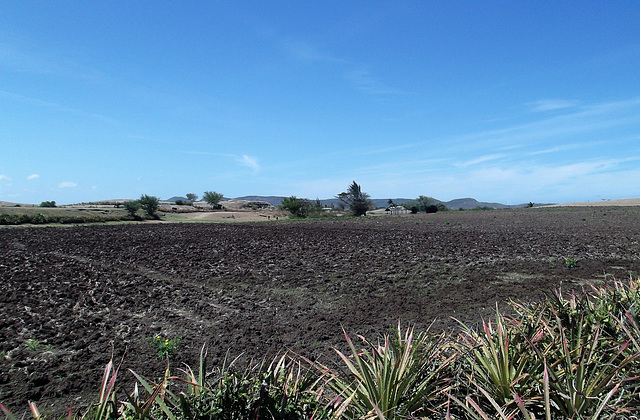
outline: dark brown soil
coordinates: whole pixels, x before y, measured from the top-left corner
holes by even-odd
[[[640,208],[576,208],[451,212],[428,215],[391,216],[349,220],[236,224],[149,224],[55,228],[13,228],[0,230],[0,401],[20,416],[27,409],[27,401],[36,401],[42,411],[64,412],[72,403],[76,408],[97,398],[102,371],[113,353],[115,362],[122,360],[121,386],[129,392],[132,379],[129,368],[150,377],[161,376],[165,368],[147,339],[158,334],[182,340],[172,366],[195,365],[200,348],[206,342],[214,364],[221,363],[228,349],[231,356],[268,357],[288,349],[310,358],[334,359],[331,346],[344,346],[341,328],[372,338],[401,322],[424,328],[436,320],[435,329],[455,327],[452,316],[469,323],[491,315],[497,302],[502,308],[509,299],[533,299],[561,285],[565,289],[616,278],[624,280],[640,271]],[[576,258],[579,266],[569,269],[565,264],[564,257]]]

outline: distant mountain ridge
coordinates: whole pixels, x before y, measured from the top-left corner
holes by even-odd
[[[434,199],[434,204],[440,203],[453,210],[463,209],[468,210],[479,207],[488,207],[496,209],[517,208],[527,207],[528,203],[513,205],[507,205],[499,203],[485,202],[480,202],[473,198],[461,198],[448,201],[443,201]],[[260,201],[265,201],[275,206],[279,206],[285,197],[275,196],[262,196],[252,195],[233,198],[235,200]],[[330,199],[321,199],[320,201],[323,206],[339,205],[340,200],[334,198]],[[377,208],[387,207],[389,199],[372,199],[372,201]],[[402,204],[413,201],[416,199],[399,198],[395,198],[391,200],[396,204]]]

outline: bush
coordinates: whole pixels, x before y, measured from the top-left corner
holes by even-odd
[[[19,215],[14,215],[6,214],[2,213],[4,214],[0,214],[0,225],[17,225],[21,223]]]
[[[159,205],[159,201],[158,197],[143,194],[139,200],[140,206],[149,217],[157,219],[158,217],[157,213]]]
[[[437,205],[429,205],[425,207],[425,213],[437,213],[439,209],[438,209]]]
[[[127,201],[123,203],[123,205],[125,209],[131,217],[135,218],[136,216],[137,211],[141,208],[141,204],[140,201],[136,200],[134,201]]]
[[[306,218],[309,214],[312,208],[312,206],[308,199],[298,198],[295,196],[290,197],[285,197],[280,205],[280,209],[290,212],[292,216],[300,218]]]

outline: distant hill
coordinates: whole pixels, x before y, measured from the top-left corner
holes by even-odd
[[[497,209],[514,208],[519,208],[526,207],[528,203],[513,205],[507,205],[499,203],[484,202],[480,202],[472,198],[462,198],[444,202],[440,200],[434,199],[435,204],[441,203],[451,210],[463,209],[468,210],[479,207],[488,207]],[[280,205],[282,201],[285,197],[273,196],[259,196],[246,196],[233,198],[236,200],[261,201],[268,202],[276,207]],[[341,201],[337,199],[334,198],[330,199],[321,199],[322,206],[337,206]],[[377,209],[388,206],[388,199],[371,199]],[[395,198],[391,200],[396,204],[402,204],[415,200],[404,198]]]
[[[456,210],[461,208],[466,209],[472,209],[478,207],[489,207],[497,209],[511,208],[518,207],[525,207],[526,204],[511,206],[513,205],[506,205],[499,203],[478,202],[478,201],[472,198],[461,198],[442,203],[448,207],[448,208]]]
[[[444,201],[433,199],[435,204],[441,203],[451,210],[463,209],[467,210],[479,207],[486,207],[498,209],[527,207],[528,203],[513,205],[507,205],[499,203],[487,202],[481,202],[471,198],[461,198],[448,201]],[[250,195],[231,199],[226,197],[222,199],[222,203],[226,200],[258,201],[267,202],[276,207],[280,205],[285,197],[279,196],[268,196]],[[571,205],[636,205],[626,203],[630,202],[636,202],[636,200],[614,200],[592,203],[574,203]],[[129,201],[134,199],[114,199],[85,203],[78,203],[75,205],[91,205],[121,203],[125,201]],[[320,201],[323,206],[337,206],[342,202],[334,197],[330,199],[321,199]],[[37,204],[28,204],[0,201],[0,207],[21,206],[37,206]],[[383,208],[388,206],[388,199],[371,199],[376,208]],[[177,196],[160,201],[166,203],[168,202],[173,203],[178,200],[188,201],[187,197]],[[394,203],[399,205],[416,200],[406,198],[392,198]],[[535,203],[535,207],[553,205],[548,203]],[[624,204],[617,204],[618,201]],[[309,199],[313,201],[316,199]]]
[[[174,196],[174,197],[169,198],[165,200],[161,200],[163,201],[170,202],[183,201],[185,202],[189,200],[185,197],[178,196]]]
[[[267,202],[277,207],[278,206],[280,205],[282,201],[285,197],[273,196],[244,196],[242,197],[238,197],[234,198],[234,200],[257,201],[262,201]],[[224,201],[227,198],[223,198]]]

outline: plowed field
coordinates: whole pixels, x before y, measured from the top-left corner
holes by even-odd
[[[132,378],[127,368],[155,378],[163,373],[165,367],[147,340],[156,335],[182,339],[172,366],[195,365],[201,345],[208,343],[212,363],[221,363],[226,354],[260,358],[290,349],[309,358],[333,358],[332,346],[343,346],[342,329],[372,338],[401,321],[423,328],[435,321],[434,329],[455,327],[450,317],[475,323],[511,299],[534,299],[561,285],[564,290],[614,278],[625,279],[640,272],[640,208],[573,208],[451,212],[428,215],[386,216],[365,219],[224,224],[147,224],[53,228],[12,228],[0,230],[0,401],[19,415],[25,412],[27,401],[36,401],[41,409],[63,413],[72,404],[76,407],[96,399],[102,370],[113,352],[115,362],[122,360],[121,378],[125,391]],[[577,259],[577,267],[567,268],[564,258]]]

